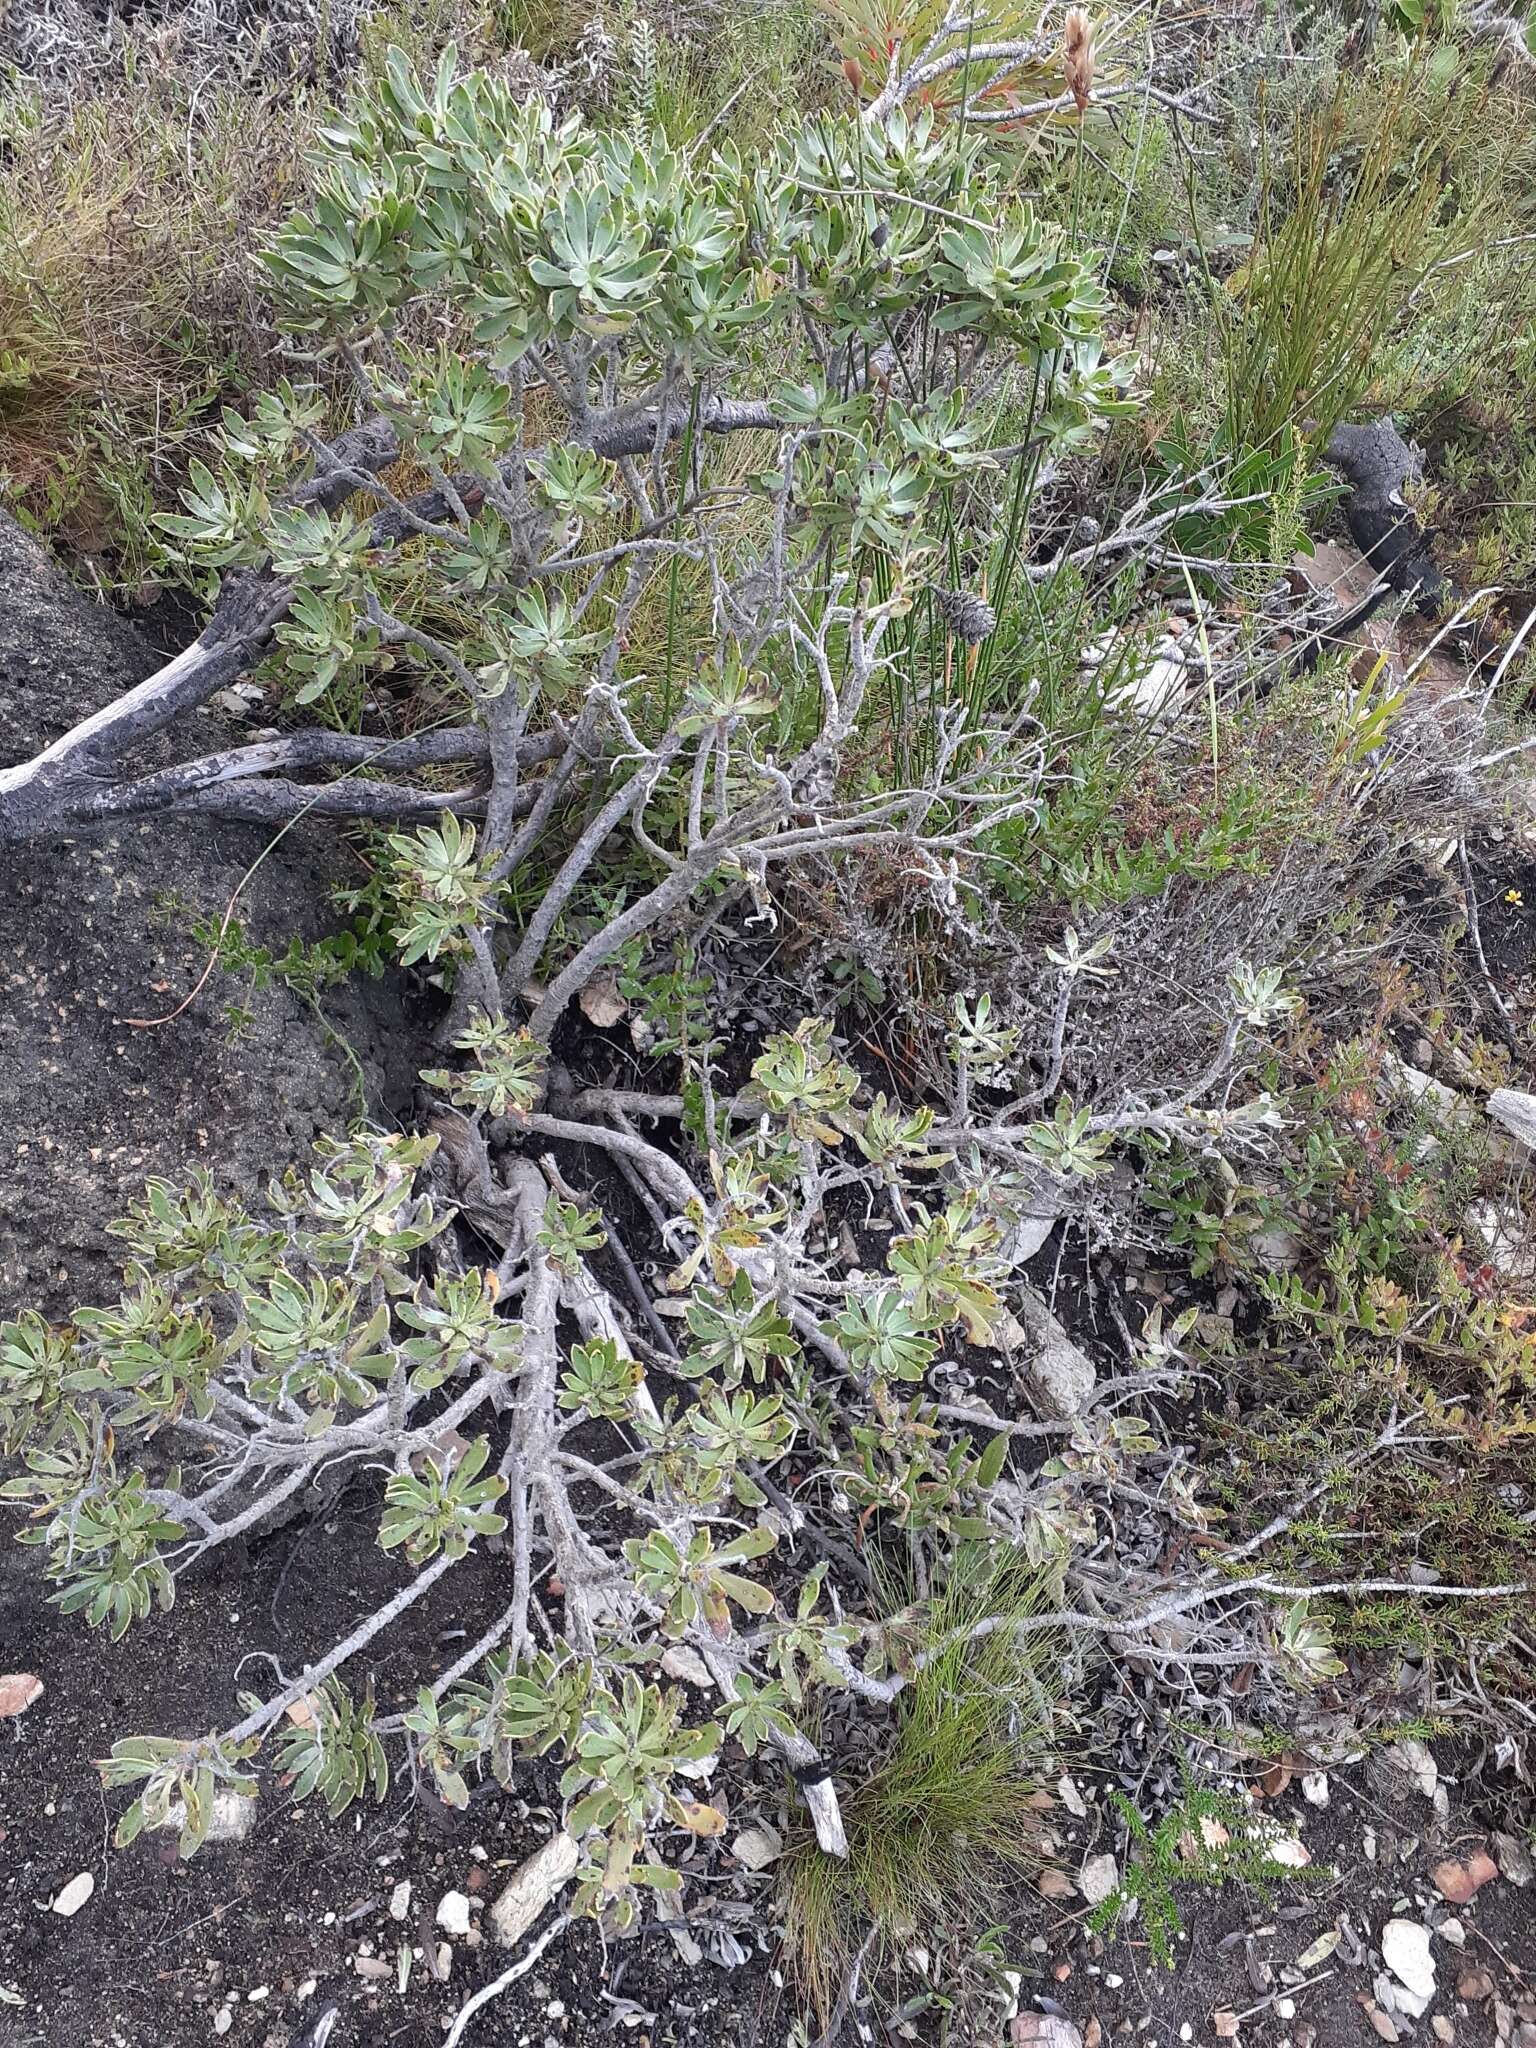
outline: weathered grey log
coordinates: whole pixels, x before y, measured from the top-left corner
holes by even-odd
[[[293,586],[267,569],[227,576],[209,624],[190,646],[115,699],[100,694],[77,722],[38,752],[0,767],[0,846],[88,830],[131,816],[192,813],[254,822],[283,823],[303,814],[409,821],[436,815],[445,808],[470,814],[482,808],[489,777],[488,745],[470,724],[455,729],[448,750],[426,756],[410,742],[376,746],[379,776],[339,780],[321,789],[274,774],[254,749],[231,752],[213,773],[207,763],[182,762],[149,779],[127,765],[135,750],[190,712],[207,705],[218,692],[259,660],[292,601]],[[316,473],[289,492],[290,502],[337,509],[395,461],[399,448],[390,426],[375,418],[317,449]],[[657,406],[644,401],[585,414],[572,423],[571,438],[610,458],[642,453],[681,434],[690,416],[687,404],[674,403],[663,418]],[[485,499],[484,483],[461,475],[402,504],[390,500],[370,521],[369,544],[383,549],[451,514],[455,502],[472,513]],[[776,429],[778,422],[767,403],[716,397],[706,400],[696,422],[700,430],[714,434]],[[442,791],[401,784],[396,775],[425,760],[470,762],[483,771],[464,788]]]
[[[131,689],[112,696],[100,690],[79,701],[78,719],[39,750],[0,769],[0,844],[89,829],[108,820],[160,809],[219,809],[223,815],[238,814],[235,803],[215,806],[173,789],[152,802],[123,762],[177,720],[203,706],[259,658],[292,599],[292,585],[269,571],[247,571],[226,577],[208,625],[190,646],[167,662],[150,668]],[[335,510],[354,493],[357,479],[387,467],[399,451],[392,430],[375,419],[339,437],[320,472],[295,487],[291,501]],[[293,817],[300,806],[292,804],[283,815]]]

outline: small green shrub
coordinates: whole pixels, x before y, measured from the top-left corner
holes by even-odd
[[[1119,1888],[1090,1912],[1088,1924],[1099,1933],[1112,1933],[1134,1900],[1155,1960],[1168,1969],[1176,1966],[1175,1944],[1183,1926],[1174,1888],[1179,1884],[1219,1887],[1234,1880],[1264,1887],[1327,1876],[1309,1867],[1299,1871],[1271,1856],[1266,1826],[1237,1797],[1188,1782],[1179,1801],[1152,1830],[1132,1802],[1117,1791],[1110,1795],[1128,1831],[1130,1851]]]

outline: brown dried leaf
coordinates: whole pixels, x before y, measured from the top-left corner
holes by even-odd
[[[619,994],[616,978],[611,974],[600,974],[581,990],[578,1000],[582,1013],[598,1029],[610,1028],[620,1023],[629,1012],[629,1002]]]
[[[11,1718],[23,1714],[41,1695],[44,1690],[43,1681],[33,1673],[20,1673],[0,1674],[0,1718]]]
[[[1294,1775],[1290,1759],[1280,1758],[1272,1761],[1260,1774],[1252,1789],[1255,1797],[1272,1799],[1280,1797],[1288,1789]]]

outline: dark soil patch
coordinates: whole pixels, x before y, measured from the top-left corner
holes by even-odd
[[[1469,862],[1476,887],[1479,928],[1490,973],[1506,998],[1529,999],[1529,990],[1514,985],[1528,980],[1536,970],[1536,865],[1520,840],[1499,842],[1484,842],[1475,851],[1469,848]]]
[[[176,1608],[118,1647],[47,1607],[26,1559],[4,1556],[3,1663],[41,1674],[48,1689],[28,1714],[0,1730],[0,2042],[7,2048],[168,2048],[215,2039],[214,2018],[227,2007],[232,2048],[283,2048],[324,2003],[341,2005],[335,2048],[431,2048],[467,1999],[515,1958],[493,1943],[456,1940],[448,1981],[435,1982],[426,1960],[442,1938],[431,1917],[446,1890],[467,1891],[479,1911],[556,1824],[556,1772],[538,1763],[456,1815],[402,1775],[382,1806],[360,1805],[332,1823],[317,1800],[298,1808],[269,1777],[247,1840],[207,1847],[188,1865],[156,1841],[115,1852],[109,1838],[121,1800],[103,1798],[92,1763],[122,1733],[204,1729],[234,1717],[237,1684],[267,1690],[271,1668],[238,1660],[281,1644],[288,1671],[318,1652],[397,1584],[394,1566],[374,1547],[375,1503],[361,1485],[334,1506],[324,1526],[292,1526],[180,1592]],[[1093,1934],[1078,1900],[1055,1905],[1022,1888],[1006,1947],[1020,1972],[1023,2009],[1066,2012],[1090,2035],[1166,2048],[1185,2039],[1212,2042],[1216,2012],[1242,2013],[1242,2039],[1314,2048],[1370,2043],[1371,1946],[1394,1911],[1419,1916],[1431,1864],[1478,1832],[1452,1818],[1437,1826],[1427,1801],[1406,1812],[1384,1806],[1362,1769],[1331,1773],[1332,1803],[1320,1814],[1290,1794],[1276,1811],[1305,1838],[1322,1879],[1267,1892],[1233,1881],[1217,1892],[1181,1885],[1176,1967],[1163,1969],[1134,1919],[1108,1939]],[[561,1937],[535,1969],[476,2017],[471,2048],[556,2048],[631,2035],[638,2045],[780,2043],[792,2022],[768,1885],[752,1891],[718,1859],[702,1864],[688,1897],[696,1931],[725,1927],[748,1957],[739,1967],[685,1966],[664,1928],[609,1946],[586,1924]],[[1536,1986],[1536,1893],[1498,1880],[1460,1911],[1465,1947],[1435,1939],[1443,2015],[1467,2048],[1496,2041],[1494,2002],[1456,1999],[1457,1976],[1468,1966],[1486,1969],[1513,2025]],[[381,1704],[408,1697],[424,1645],[431,1669],[447,1664],[496,1598],[502,1560],[480,1555],[433,1591],[408,1630],[380,1642],[374,1677]],[[1343,1948],[1293,1990],[1283,1974],[1314,1940],[1343,1921],[1365,1945],[1358,1962]],[[1061,1821],[1063,1865],[1117,1844],[1096,1800],[1086,1822]],[[72,1920],[47,1910],[62,1886],[82,1870],[95,1875],[95,1893]],[[738,1766],[727,1777],[734,1826],[751,1811]],[[414,1890],[404,1925],[389,1917],[390,1895],[408,1877]],[[416,1951],[404,1994],[393,1975],[402,1944]],[[1427,2020],[1403,2026],[1403,2041],[1431,2041]],[[359,1975],[357,1962],[390,1970],[382,1982]]]
[[[239,1660],[279,1647],[289,1673],[333,1643],[400,1583],[396,1568],[374,1545],[378,1507],[360,1488],[337,1504],[324,1527],[291,1527],[179,1592],[176,1607],[118,1645],[48,1607],[30,1565],[13,1553],[0,1559],[0,1664],[39,1673],[48,1689],[24,1718],[0,1727],[0,1986],[25,2002],[0,2008],[2,2048],[140,2048],[214,2040],[214,2016],[233,1995],[230,2044],[283,2044],[327,2001],[342,2005],[335,2048],[435,2043],[465,2000],[516,1958],[493,1942],[456,1941],[449,1980],[435,1982],[426,1956],[444,1938],[431,1922],[441,1895],[456,1888],[485,1905],[558,1821],[557,1772],[535,1764],[458,1815],[402,1773],[382,1806],[362,1802],[331,1823],[319,1799],[300,1807],[267,1775],[253,1832],[244,1842],[209,1844],[188,1864],[157,1840],[115,1851],[109,1840],[124,1798],[103,1796],[92,1761],[129,1732],[198,1732],[238,1718],[236,1687],[267,1693],[275,1684],[271,1663]],[[663,1928],[606,1949],[592,1926],[575,1928],[475,2026],[475,2044],[594,2041],[616,2020],[605,1988],[639,2008],[634,2038],[658,2043],[751,2043],[783,2033],[770,2019],[780,1996],[768,1975],[766,1917],[721,1906],[750,1961],[734,1970],[686,1969]],[[504,1560],[474,1556],[424,1600],[412,1625],[380,1640],[373,1673],[381,1706],[408,1704],[416,1683],[457,1656],[497,1601]],[[95,1893],[71,1920],[47,1910],[63,1885],[84,1870],[94,1873]],[[389,1917],[390,1894],[407,1877],[414,1888],[405,1924]],[[402,1943],[417,1950],[404,1995],[393,1974]],[[390,1966],[383,1984],[359,1976],[356,1960]]]
[[[1460,1922],[1462,1945],[1438,1935],[1431,1942],[1438,1992],[1430,2011],[1416,2021],[1399,2014],[1395,2021],[1402,2043],[1433,2042],[1432,2014],[1450,2022],[1458,2048],[1482,2048],[1498,2040],[1495,1999],[1520,2023],[1520,2002],[1536,1990],[1536,1891],[1495,1880],[1470,1905],[1452,1908],[1436,1895],[1427,1873],[1447,1853],[1467,1854],[1473,1844],[1451,1816],[1432,1843],[1428,1802],[1419,1802],[1418,1815],[1396,1816],[1382,1808],[1359,1769],[1330,1773],[1330,1807],[1319,1814],[1297,1798],[1281,1801],[1281,1819],[1294,1820],[1322,1878],[1263,1890],[1234,1880],[1218,1890],[1181,1886],[1174,1967],[1159,1963],[1143,1930],[1130,1922],[1108,1943],[1082,1932],[1063,1958],[1072,1973],[1049,1987],[1061,2009],[1085,2030],[1097,2018],[1105,2041],[1126,2037],[1155,2048],[1217,2039],[1216,2014],[1239,2018],[1239,2039],[1307,2048],[1358,2048],[1382,2040],[1365,2006],[1373,2000],[1382,1926],[1391,1917],[1421,1918],[1420,1900],[1433,1899],[1439,1917]],[[1320,1937],[1342,1927],[1348,1931],[1331,1956],[1302,1972],[1295,1963]],[[1491,1997],[1457,1997],[1458,1982],[1472,1969],[1486,1972],[1494,1989]],[[1357,1940],[1367,1953],[1353,1961]]]

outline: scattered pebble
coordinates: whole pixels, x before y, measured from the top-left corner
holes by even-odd
[[[1463,1862],[1455,1859],[1448,1859],[1436,1865],[1431,1873],[1432,1880],[1442,1897],[1452,1903],[1460,1905],[1468,1903],[1482,1886],[1499,1877],[1499,1867],[1485,1850],[1479,1849]]]
[[[446,1934],[462,1936],[468,1933],[470,1922],[470,1901],[465,1893],[455,1890],[451,1890],[442,1896],[436,1910],[436,1923]]]
[[[1264,1851],[1269,1860],[1286,1868],[1303,1868],[1311,1862],[1310,1853],[1299,1839],[1284,1837],[1264,1844]]]
[[[220,2037],[229,2031],[233,2023],[233,2014],[227,2005],[218,2009],[213,2018],[213,2031]]]
[[[661,1660],[661,1670],[665,1675],[693,1685],[704,1692],[713,1687],[713,1678],[700,1653],[686,1643],[670,1646]]]
[[[1097,1906],[1110,1897],[1119,1887],[1120,1882],[1117,1861],[1113,1854],[1106,1853],[1085,1858],[1077,1882],[1080,1894],[1089,1906]]]
[[[1431,1954],[1429,1930],[1419,1922],[1395,1917],[1386,1923],[1381,1938],[1382,1955],[1395,1981],[1393,1986],[1394,2000],[1399,2009],[1407,2011],[1414,2017],[1422,2016],[1434,1998],[1436,1986],[1435,1965]]]
[[[1087,1818],[1087,1808],[1073,1779],[1068,1775],[1064,1775],[1058,1782],[1056,1790],[1058,1798],[1065,1809],[1076,1818]]]
[[[60,1917],[71,1918],[82,1908],[91,1897],[95,1888],[95,1879],[90,1871],[80,1873],[63,1886],[52,1902],[51,1911]]]
[[[777,1830],[767,1825],[758,1825],[741,1830],[731,1845],[731,1853],[746,1869],[757,1872],[767,1869],[782,1854],[783,1842]]]
[[[1433,1756],[1424,1742],[1416,1738],[1407,1738],[1387,1746],[1383,1754],[1386,1761],[1397,1768],[1427,1800],[1433,1798],[1438,1782],[1438,1770]]]
[[[21,1716],[44,1692],[44,1682],[33,1673],[10,1673],[0,1675],[0,1719]]]
[[[1019,2014],[1010,2022],[1009,2037],[1012,2048],[1085,2048],[1084,2036],[1066,2016],[1024,2012]]]
[[[412,1893],[412,1884],[408,1878],[400,1882],[393,1888],[388,1907],[390,1917],[399,1923],[406,1919]]]
[[[563,1830],[553,1836],[521,1866],[494,1901],[487,1916],[491,1934],[502,1944],[516,1944],[576,1871],[580,1855],[574,1839]]]

